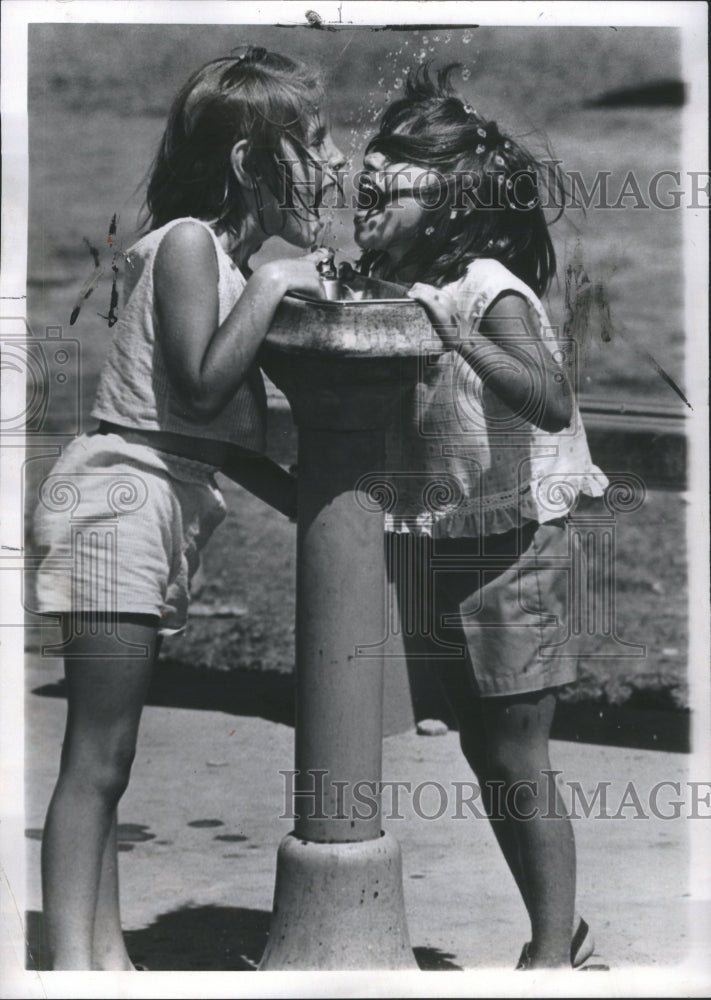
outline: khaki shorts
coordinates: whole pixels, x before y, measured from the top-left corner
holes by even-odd
[[[580,642],[574,622],[573,562],[567,521],[561,520],[541,524],[527,523],[519,529],[483,538],[456,538],[436,539],[404,533],[388,535],[389,572],[398,612],[397,624],[408,660],[427,660],[431,666],[445,668],[462,664],[469,674],[476,692],[481,697],[521,694],[564,685],[577,679]]]
[[[78,437],[65,450],[52,471],[41,484],[33,524],[35,544],[45,550],[37,575],[37,612],[137,613],[158,616],[163,633],[175,632],[186,624],[190,581],[199,564],[199,553],[226,514],[226,508],[211,466],[158,451],[144,445],[126,442],[120,435],[95,433]]]

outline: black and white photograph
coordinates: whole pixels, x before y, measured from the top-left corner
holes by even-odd
[[[0,997],[708,996],[711,985],[711,683],[709,675],[708,240],[709,203],[707,6],[702,3],[266,3],[178,0],[2,0],[1,541]]]

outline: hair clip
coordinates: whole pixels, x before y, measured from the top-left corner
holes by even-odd
[[[479,144],[478,146],[477,144],[476,151],[475,149],[476,154],[481,155],[485,152],[485,147],[483,144]]]
[[[512,145],[510,141],[509,140],[505,140],[503,144],[505,150],[510,150]]]
[[[498,154],[496,154],[494,158],[494,163],[499,166],[504,166],[504,159]]]
[[[463,104],[462,106],[464,111],[467,115],[472,115],[477,114],[475,110],[471,105],[467,104]]]
[[[486,134],[486,130],[481,127],[477,128],[477,133],[480,137],[485,138],[486,138],[487,132]]]
[[[244,51],[238,54],[234,54],[236,49],[231,50],[230,57],[230,65],[223,73],[220,79],[220,86],[224,88],[232,88],[242,77],[242,73],[246,66],[260,63],[268,57],[268,51],[262,47],[250,46]]]
[[[248,46],[247,49],[238,55],[232,55],[235,49],[231,51],[230,55],[235,66],[247,61],[254,63],[262,62],[266,58],[268,54],[266,49],[260,46]]]

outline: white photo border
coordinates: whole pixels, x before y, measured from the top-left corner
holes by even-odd
[[[96,973],[41,973],[25,970],[24,912],[23,629],[2,627],[2,694],[0,713],[1,806],[0,997],[20,997],[449,996],[703,996],[711,987],[711,960],[703,967],[630,969],[579,979],[560,973],[522,979],[517,973],[291,973],[153,973],[148,976]],[[24,316],[26,289],[28,173],[27,72],[27,33],[29,23],[67,23],[302,24],[307,2],[245,3],[191,0],[103,0],[4,0],[2,7],[2,94],[3,140],[2,263],[0,271],[0,319]],[[694,2],[624,3],[460,3],[430,1],[426,3],[392,2],[330,2],[313,4],[324,22],[334,24],[548,25],[657,25],[682,29],[682,57],[691,87],[684,115],[683,163],[708,172],[708,78],[706,4]],[[707,782],[711,773],[709,746],[711,723],[708,670],[709,635],[708,377],[708,262],[708,211],[684,212],[686,329],[695,333],[694,344],[687,343],[686,382],[690,398],[701,401],[690,417],[687,539],[689,558],[690,652],[693,716],[692,778]],[[20,549],[23,536],[20,481],[24,449],[6,441],[1,444],[3,545]],[[708,828],[701,822],[692,825],[693,876],[691,886],[700,917],[696,925],[701,941],[708,941],[711,882]],[[0,579],[0,622],[15,621],[22,610],[20,555],[14,573],[8,564]],[[21,387],[12,383],[2,402],[5,413],[22,411]]]

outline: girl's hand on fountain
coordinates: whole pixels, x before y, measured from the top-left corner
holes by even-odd
[[[290,291],[297,291],[318,298],[322,298],[322,287],[319,273],[316,265],[326,258],[326,250],[320,250],[308,254],[300,258],[292,258],[273,261],[263,266],[272,271],[284,294]]]
[[[433,327],[445,346],[453,351],[461,342],[458,317],[455,301],[447,292],[424,283],[416,283],[406,292],[407,296],[414,299],[423,306]]]

